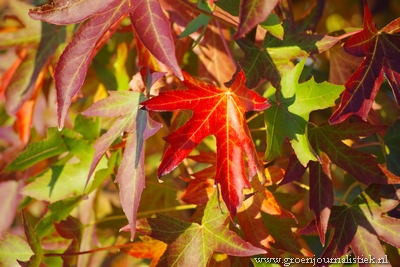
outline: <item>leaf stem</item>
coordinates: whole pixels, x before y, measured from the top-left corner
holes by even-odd
[[[249,117],[246,121],[248,122],[246,123],[248,123],[260,115],[264,114],[263,113],[263,111],[259,111],[261,112],[258,112]]]
[[[258,128],[250,129],[250,132],[263,131],[267,130],[267,128],[265,127],[262,127]]]
[[[137,213],[137,217],[144,217],[144,216],[156,213],[161,213],[165,212],[178,211],[185,210],[194,209],[198,206],[194,204],[186,204],[188,205],[184,205],[159,209],[152,210],[140,212]],[[88,223],[85,227],[109,221],[119,220],[126,219],[126,215],[115,215],[117,216],[112,216],[101,219],[99,219],[93,222]]]
[[[215,20],[215,22],[218,28],[220,35],[220,37],[224,46],[225,49],[228,56],[232,62],[233,66],[235,66],[236,69],[237,67],[237,65],[235,60],[232,54],[224,37],[221,26],[218,20]]]
[[[126,244],[113,246],[103,247],[95,249],[84,251],[77,252],[61,253],[47,253],[43,254],[44,257],[48,257],[73,256],[87,254],[93,253],[101,251],[109,250],[113,249],[117,249],[126,247],[130,247],[133,246],[134,243],[130,243]]]
[[[351,192],[355,187],[359,186],[359,182],[355,181],[357,182],[355,182],[349,186],[349,187],[344,194],[342,198],[345,203],[347,198]]]
[[[193,11],[197,12],[198,13],[203,14],[212,18],[216,20],[216,21],[220,21],[222,23],[235,29],[236,29],[236,25],[233,24],[221,18],[206,11],[196,7],[187,2],[183,0],[178,0],[179,2],[187,7]]]
[[[352,206],[351,205],[343,200],[339,198],[335,197],[334,196],[334,200],[337,201],[343,205],[344,205],[348,207]]]
[[[293,183],[304,189],[305,189],[309,191],[310,189],[310,187],[308,185],[301,183],[297,181],[293,181]]]

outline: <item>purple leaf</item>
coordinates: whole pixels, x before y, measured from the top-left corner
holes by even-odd
[[[232,38],[236,39],[241,37],[247,33],[258,24],[264,21],[275,7],[279,0],[263,1],[265,0],[241,0],[240,9],[239,20],[240,18],[239,26],[237,31]]]
[[[46,5],[38,7],[34,9],[29,10],[28,14],[32,19],[39,20],[47,22],[54,24],[63,25],[78,23],[87,19],[95,14],[97,14],[107,10],[112,6],[117,4],[122,1],[120,0],[60,0],[55,0],[52,5]]]
[[[122,15],[124,15],[129,7],[129,1],[121,1],[120,4],[103,13],[94,15],[89,21],[80,28],[73,39],[66,48],[62,54],[55,70],[55,81],[57,93],[57,100],[58,106],[57,110],[58,116],[58,121],[59,129],[63,127],[65,118],[73,96],[78,92],[84,82],[89,64],[91,59],[92,51],[94,50],[96,43],[113,23],[117,21]]]
[[[176,74],[178,78],[182,80],[183,77],[175,56],[175,47],[170,28],[170,24],[161,7],[158,0],[142,0],[140,1],[136,1],[132,8],[130,15],[131,22],[138,37],[143,44],[155,58],[167,66]]]

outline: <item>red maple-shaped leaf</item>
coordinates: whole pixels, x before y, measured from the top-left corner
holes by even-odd
[[[217,152],[215,182],[221,185],[221,191],[223,199],[227,206],[233,218],[242,202],[242,189],[250,187],[249,181],[245,174],[244,160],[245,152],[248,160],[249,179],[257,173],[264,179],[263,170],[257,156],[246,121],[245,112],[253,110],[261,111],[269,107],[268,100],[245,87],[245,78],[243,72],[239,72],[230,88],[218,88],[213,85],[205,83],[192,77],[183,71],[184,83],[188,90],[178,90],[163,92],[153,98],[142,103],[145,109],[149,110],[158,111],[193,110],[193,114],[186,124],[164,139],[171,145],[165,152],[157,173],[160,177],[170,172],[208,135],[216,136]]]
[[[364,0],[364,29],[360,32],[353,35],[346,43],[344,47],[345,51],[351,55],[364,58],[361,64],[358,68],[348,80],[345,85],[346,88],[343,94],[339,108],[332,115],[330,119],[330,123],[340,123],[350,116],[355,114],[366,120],[368,113],[371,108],[381,84],[385,75],[393,91],[393,93],[398,103],[400,102],[400,65],[398,61],[400,54],[398,47],[400,46],[400,18],[393,21],[379,31],[378,31],[373,22],[371,14],[366,2]]]

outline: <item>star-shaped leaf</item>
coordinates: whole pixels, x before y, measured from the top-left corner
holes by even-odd
[[[255,247],[249,243],[244,241],[234,232],[228,229],[225,224],[228,218],[228,213],[226,207],[223,203],[219,203],[216,192],[207,204],[200,224],[182,221],[174,218],[159,214],[155,218],[139,219],[137,226],[137,232],[147,235],[164,242],[168,244],[167,249],[159,261],[158,266],[197,266],[199,267],[206,266],[213,252],[219,252],[234,256],[239,256],[243,257],[266,253],[265,250]]]
[[[250,89],[256,86],[264,79],[270,82],[275,88],[279,88],[282,75],[294,68],[292,61],[298,58],[306,57],[310,54],[316,54],[324,52],[334,45],[338,40],[338,38],[326,35],[322,35],[303,33],[295,33],[291,30],[289,21],[285,21],[283,24],[285,34],[282,41],[271,34],[267,33],[261,48],[257,46],[249,40],[244,37],[235,41],[244,52],[244,57],[238,63],[244,71],[247,78],[246,84]]]
[[[322,83],[316,83],[313,78],[303,83],[298,84],[305,62],[304,58],[294,69],[284,75],[281,82],[281,89],[277,91],[276,98],[272,103],[270,108],[265,111],[265,122],[267,126],[267,143],[266,160],[269,161],[280,155],[284,139],[288,138],[300,162],[304,167],[310,160],[317,161],[317,155],[311,147],[307,137],[307,124],[310,112],[314,110],[323,109],[334,105],[334,102],[344,88],[338,85],[334,85],[326,82]]]
[[[400,65],[397,60],[400,55],[400,34],[400,18],[396,19],[380,30],[378,31],[372,20],[372,16],[366,1],[364,1],[364,29],[360,32],[355,34],[345,43],[344,47],[345,51],[351,55],[364,58],[361,64],[348,80],[345,85],[346,88],[342,96],[341,102],[338,109],[333,113],[330,119],[330,123],[340,123],[353,114],[360,116],[365,121],[377,94],[385,75],[392,89],[397,102],[400,103]]]
[[[217,147],[216,172],[215,179],[217,184],[221,185],[222,196],[232,216],[235,215],[242,202],[243,189],[250,187],[248,179],[245,175],[244,156],[246,152],[249,168],[249,179],[257,173],[264,179],[264,173],[259,161],[246,123],[245,112],[253,110],[263,110],[269,107],[267,100],[244,86],[245,78],[243,72],[239,72],[230,88],[219,88],[196,79],[183,71],[185,85],[189,90],[178,90],[162,92],[156,97],[142,103],[145,109],[149,110],[158,111],[193,110],[192,116],[186,124],[164,139],[171,145],[165,152],[158,170],[158,176],[165,175],[177,167],[180,162],[208,135],[215,135]]]
[[[322,151],[327,154],[331,162],[342,168],[352,175],[359,181],[368,185],[372,183],[384,184],[388,183],[388,180],[377,163],[375,158],[371,155],[362,152],[351,148],[344,144],[341,140],[350,139],[356,139],[362,136],[368,136],[382,130],[382,126],[372,125],[365,123],[343,123],[336,125],[322,125],[318,127],[314,126],[310,128],[309,133],[310,141],[313,148],[317,151]]]
[[[112,117],[117,117],[117,119],[110,129],[98,139],[94,146],[95,152],[88,176],[88,180],[97,164],[106,151],[112,144],[112,143],[124,133],[126,133],[126,141],[124,153],[115,182],[120,183],[120,198],[123,210],[126,215],[129,222],[132,239],[134,236],[136,218],[140,197],[145,186],[144,159],[144,141],[158,130],[162,125],[149,118],[147,112],[139,109],[139,103],[145,100],[145,96],[139,92],[125,91],[112,91],[108,97],[95,103],[87,110],[83,114],[89,116]]]
[[[386,215],[384,214],[397,207],[399,203],[400,191],[391,186],[383,186],[374,184],[370,186],[354,200],[348,205],[333,207],[330,222],[335,230],[332,238],[321,256],[330,258],[339,257],[347,253],[350,247],[356,257],[371,257],[375,259],[386,257],[379,240],[380,239],[396,247],[400,247],[400,225],[398,219]]]

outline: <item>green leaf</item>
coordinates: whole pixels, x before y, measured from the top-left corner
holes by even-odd
[[[34,253],[27,263],[24,263],[24,266],[29,267],[38,267],[40,266],[43,255],[42,245],[37,235],[32,227],[26,220],[23,211],[22,213],[22,217],[24,228],[25,234],[27,238],[28,243]]]
[[[239,16],[239,12],[240,0],[220,0],[213,2],[222,9],[226,11],[230,14],[234,16]]]
[[[74,196],[84,194],[87,179],[87,175],[90,165],[90,160],[86,160],[91,157],[89,155],[85,160],[75,164],[55,165],[51,166],[50,169],[36,177],[34,181],[25,186],[22,190],[22,194],[40,200],[47,201],[51,203]],[[103,169],[107,168],[107,160],[104,158],[98,165],[98,169]],[[86,145],[86,147],[81,149],[84,151],[89,151],[89,154],[93,156],[93,149],[90,145]],[[89,189],[91,184],[89,183]]]
[[[59,222],[64,219],[68,217],[72,210],[79,204],[82,197],[80,196],[75,196],[70,198],[64,199],[53,203],[47,206],[49,210],[42,218],[38,223],[35,230],[40,239],[50,234],[54,229],[53,222]]]
[[[7,166],[6,170],[11,171],[20,170],[24,170],[43,160],[51,157],[56,156],[68,151],[68,149],[63,140],[62,135],[56,128],[47,128],[47,139],[30,144],[27,149],[22,152],[18,157]]]
[[[200,14],[199,16],[194,19],[189,23],[185,29],[179,36],[179,38],[187,37],[188,36],[196,31],[200,28],[207,25],[209,23],[210,19],[210,17],[204,14]]]
[[[306,57],[310,54],[318,54],[327,50],[335,44],[339,39],[332,36],[293,32],[288,22],[283,23],[284,36],[283,41],[272,35],[272,32],[268,32],[265,37],[261,48],[257,46],[249,40],[245,38],[238,39],[237,43],[246,55],[238,63],[244,71],[247,79],[246,86],[250,88],[254,88],[264,79],[270,82],[275,88],[279,88],[281,77],[287,72],[291,70],[294,66],[292,61],[299,58]]]
[[[32,250],[26,241],[22,239],[18,236],[8,232],[0,232],[0,266],[15,267],[21,267],[16,260],[23,261],[28,261],[33,254]]]
[[[260,254],[266,254],[265,250],[253,246],[249,243],[242,240],[237,234],[230,230],[225,226],[229,213],[226,207],[223,203],[219,203],[216,192],[215,192],[207,204],[200,224],[181,221],[177,219],[163,215],[158,214],[155,218],[142,219],[138,221],[137,231],[143,234],[150,236],[169,244],[159,263],[160,266],[197,266],[199,267],[206,266],[214,251],[225,253],[229,255],[245,257]]]
[[[82,135],[85,139],[89,140],[93,140],[97,138],[100,134],[100,121],[98,117],[97,116],[94,120],[90,118],[86,118],[80,114],[76,117],[75,121],[74,130]]]
[[[330,84],[326,82],[322,83],[316,83],[312,77],[308,82],[298,83],[306,59],[303,59],[294,69],[283,76],[281,83],[281,89],[277,93],[277,99],[271,101],[271,107],[264,111],[265,118],[265,122],[267,126],[267,143],[266,160],[270,161],[280,155],[284,139],[288,138],[300,162],[304,166],[311,160],[316,161],[317,157],[308,140],[307,133],[307,124],[310,112],[314,110],[323,109],[334,105],[335,101],[343,90],[343,86]]]
[[[400,137],[400,120],[398,120],[390,127],[389,128],[384,137],[385,144],[388,151],[388,153],[386,157],[386,162],[388,170],[395,174],[399,176],[400,174],[400,141],[399,143]]]
[[[282,23],[278,16],[273,13],[272,12],[264,22],[260,23],[260,26],[265,29],[272,35],[281,40],[283,40],[284,34],[284,28],[282,25]]]

